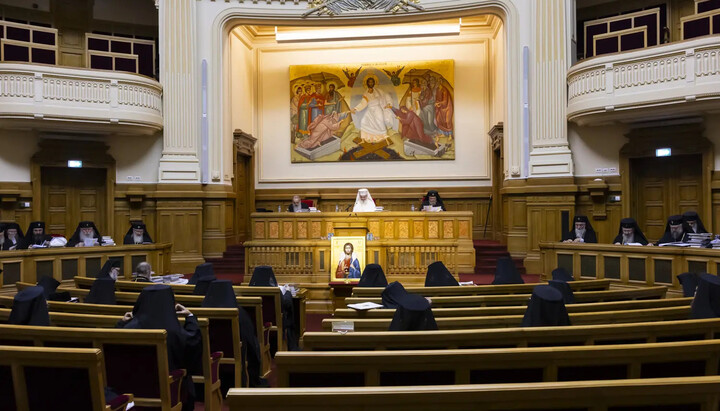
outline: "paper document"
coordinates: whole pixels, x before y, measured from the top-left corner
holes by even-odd
[[[384,307],[380,304],[375,303],[371,302],[362,302],[364,303],[348,304],[347,307],[353,309],[360,311],[363,311],[373,309],[381,308]]]

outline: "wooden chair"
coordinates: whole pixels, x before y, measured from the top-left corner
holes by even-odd
[[[186,372],[185,370],[169,370],[165,330],[139,330],[109,329],[21,326],[0,324],[0,340],[3,344],[22,345],[33,345],[41,347],[78,347],[101,349],[104,362],[101,373],[108,386],[120,391],[132,393],[136,404],[140,406],[158,407],[164,410],[179,410],[183,407],[180,398],[181,381]]]
[[[630,409],[675,411],[700,410],[717,410],[718,394],[720,390],[720,376],[702,377],[635,379],[612,381],[604,380],[539,383],[436,386],[286,388],[262,389],[231,389],[227,397],[230,410],[257,411],[285,411],[290,403],[296,410],[327,409],[341,409],[345,411],[410,409],[415,410],[524,410],[577,409],[597,411],[624,410]]]
[[[635,323],[546,327],[511,328],[503,329],[480,329],[396,332],[383,331],[377,332],[353,332],[344,334],[329,332],[306,332],[303,337],[304,350],[386,350],[489,348],[548,346],[568,346],[579,345],[645,343],[696,340],[720,338],[720,318],[709,319]]]
[[[432,301],[433,307],[457,307],[519,305],[526,305],[531,295],[532,294],[512,294],[508,295],[484,295],[462,296],[449,296],[431,297]],[[577,303],[604,302],[632,300],[657,299],[663,299],[667,292],[667,287],[663,286],[662,286],[635,289],[614,290],[598,291],[581,291],[573,293]],[[346,304],[366,302],[374,302],[379,304],[383,303],[380,297],[351,297],[345,299]]]
[[[571,313],[627,310],[668,307],[689,306],[692,302],[693,298],[673,298],[671,299],[645,300],[636,300],[594,303],[574,304],[566,305],[567,311]],[[523,315],[527,309],[526,305],[516,306],[478,307],[452,308],[433,308],[433,314],[435,318],[446,317],[477,316],[508,315]],[[356,310],[347,308],[335,309],[333,318],[392,318],[396,309],[388,309]]]
[[[438,296],[467,296],[474,295],[513,294],[525,294],[532,293],[533,288],[540,284],[536,283],[529,283],[525,284],[512,284],[468,286],[422,287],[416,286],[404,288],[409,292],[429,297]],[[573,291],[593,291],[608,290],[611,283],[610,280],[603,279],[601,280],[583,280],[568,282]],[[353,297],[379,297],[384,289],[384,287],[354,287],[352,294]]]
[[[622,323],[633,322],[678,320],[689,318],[691,311],[690,306],[679,306],[647,309],[573,313],[569,314],[571,325]],[[497,315],[495,316],[471,317],[444,317],[436,318],[439,330],[484,328],[519,327],[524,315]],[[323,330],[330,331],[335,321],[352,321],[354,325],[354,330],[363,331],[387,331],[393,318],[356,318],[351,320],[343,319],[328,318],[322,320]]]
[[[276,357],[277,387],[364,386],[423,385],[440,385],[572,381],[591,379],[623,379],[717,375],[720,356],[720,339],[663,343],[604,345],[563,347],[497,348],[493,349],[382,351],[295,351],[278,353]]]
[[[206,407],[216,410],[222,405],[217,403],[217,399],[221,399],[219,379],[217,370],[223,353],[210,353],[209,322],[206,318],[197,318],[201,333],[203,346],[202,361],[202,379],[192,378],[198,382],[203,382],[206,395]],[[103,333],[108,334],[112,331],[119,331],[123,329],[114,329],[116,323],[123,317],[119,316],[96,315],[50,312],[50,324],[59,327],[102,328]],[[137,378],[137,367],[126,367],[129,358],[134,358],[133,352],[124,347],[118,356],[118,363],[126,369],[117,380],[108,379],[108,384],[117,388],[123,384],[125,379]],[[167,370],[167,349],[164,336],[161,351],[158,342],[155,350],[149,350],[144,354],[153,355],[154,361],[142,360],[143,365],[157,363],[159,370]],[[179,399],[162,395],[162,390],[158,399],[148,399],[149,406],[175,410]],[[172,380],[180,381],[187,371],[169,370]],[[0,323],[7,323],[11,309],[0,309]],[[142,404],[142,394],[127,390],[136,395],[138,404]],[[110,367],[110,357],[106,352],[106,365]],[[2,339],[7,339],[6,335],[2,333]],[[156,331],[154,330],[132,330],[136,331]],[[175,391],[171,389],[170,394],[175,395]],[[161,383],[160,387],[164,389],[165,385]],[[179,320],[184,323],[184,318]],[[159,330],[163,332],[165,336],[166,331]],[[173,404],[172,409],[169,404]]]

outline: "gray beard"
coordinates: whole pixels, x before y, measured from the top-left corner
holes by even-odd
[[[586,230],[587,229],[579,230],[576,229],[575,232],[576,238],[584,238],[584,237]]]
[[[144,235],[138,236],[133,235],[133,242],[136,244],[140,244],[144,242]]]
[[[634,234],[629,235],[631,236],[627,236],[623,235],[623,239],[622,243],[624,244],[636,242],[634,240]]]
[[[94,237],[94,235],[93,234],[86,236],[85,234],[81,233],[79,235],[80,242],[84,242],[85,239],[93,239]]]
[[[682,238],[683,234],[682,232],[672,231],[671,230],[671,235],[674,240],[678,241]]]

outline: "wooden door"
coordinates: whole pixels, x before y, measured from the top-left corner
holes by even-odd
[[[649,240],[657,240],[663,235],[667,219],[670,215],[679,214],[690,210],[697,211],[701,216],[704,211],[702,205],[702,155],[679,155],[681,156],[641,158],[631,160],[633,213],[639,225]]]
[[[72,235],[79,221],[94,221],[101,234],[107,234],[107,221],[106,186],[106,169],[94,168],[87,168],[77,169],[57,167],[42,167],[41,172],[42,202],[42,218],[46,223],[48,232],[52,234],[59,234],[68,237]]]

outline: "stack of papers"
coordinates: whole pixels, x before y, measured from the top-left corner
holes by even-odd
[[[353,309],[354,309],[358,311],[363,311],[380,308],[384,307],[380,304],[375,303],[371,302],[362,302],[364,303],[348,304],[347,307]]]

